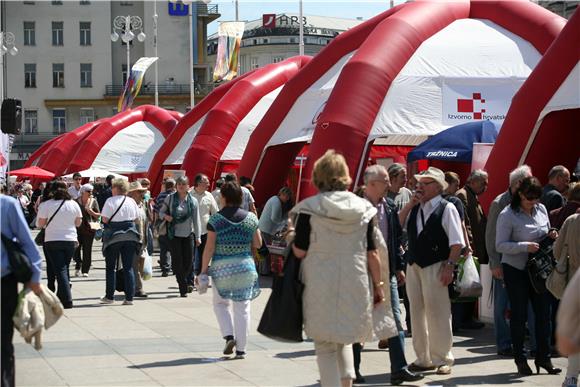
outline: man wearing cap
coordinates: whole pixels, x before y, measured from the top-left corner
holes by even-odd
[[[418,359],[408,367],[410,371],[417,372],[436,369],[437,374],[450,374],[454,359],[451,352],[452,342],[452,331],[451,308],[448,292],[448,285],[452,282],[454,269],[465,244],[459,213],[453,204],[443,199],[441,195],[447,185],[444,174],[441,170],[431,167],[421,175],[414,175],[418,182],[414,199],[420,202],[413,206],[406,221],[406,227],[409,243],[407,275],[407,292],[409,297],[413,330],[413,346]]]

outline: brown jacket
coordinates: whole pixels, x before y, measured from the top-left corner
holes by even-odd
[[[487,264],[489,260],[486,248],[485,237],[487,219],[477,197],[470,187],[466,186],[456,192],[456,196],[462,201],[465,211],[465,222],[470,245],[473,251],[473,255],[479,259],[479,263],[483,264]]]
[[[574,214],[567,218],[562,227],[554,246],[554,256],[557,261],[568,256],[569,258],[569,278],[571,278],[580,267],[580,238],[578,237],[580,234],[580,214]]]

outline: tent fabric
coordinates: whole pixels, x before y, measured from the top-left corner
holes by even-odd
[[[561,164],[573,169],[580,155],[578,149],[580,113],[580,95],[578,84],[572,84],[578,77],[580,54],[580,11],[576,10],[557,38],[549,48],[514,98],[503,126],[485,167],[490,176],[488,190],[480,199],[486,209],[495,196],[504,190],[509,172],[518,166],[525,163],[532,167],[534,175],[545,181],[549,170],[554,165]]]
[[[37,166],[41,156],[51,147],[58,142],[61,141],[65,134],[60,135],[55,137],[42,144],[36,151],[32,153],[26,162],[25,161],[24,167]]]
[[[240,123],[263,97],[285,83],[310,61],[311,57],[305,56],[295,56],[281,62],[271,64],[257,70],[252,74],[236,83],[213,108],[209,111],[205,120],[188,151],[182,164],[182,169],[186,171],[186,175],[192,177],[199,172],[205,174],[214,181],[218,163]]]
[[[420,144],[412,151],[408,155],[407,161],[410,162],[423,159],[432,160],[443,160],[467,163],[472,163],[473,143],[495,143],[498,133],[498,128],[492,121],[485,121],[471,122],[452,127],[442,131]]]
[[[198,104],[194,106],[191,110],[180,119],[168,138],[164,142],[156,153],[152,161],[149,169],[148,176],[151,182],[151,190],[153,195],[157,195],[161,189],[162,177],[164,166],[173,165],[180,166],[191,143],[205,120],[207,113],[227,92],[232,87],[246,77],[252,74],[256,70],[253,70],[217,87]]]
[[[98,126],[98,130],[94,130],[82,141],[65,173],[71,173],[93,167],[110,170],[117,172],[137,172],[141,169],[148,170],[150,165],[144,165],[157,150],[162,142],[171,132],[177,123],[173,115],[164,109],[149,105],[143,105],[131,110],[120,113],[106,120]],[[105,159],[104,153],[111,152],[110,156],[115,158],[118,163],[124,162],[125,165],[119,164],[113,165]],[[127,158],[132,160],[121,159],[121,152],[125,152]],[[92,165],[97,158],[100,165]],[[141,158],[142,163],[135,160],[136,156]],[[149,152],[154,152],[144,158],[142,156]],[[159,142],[152,145],[156,137]],[[140,134],[138,135],[132,134],[132,132]],[[132,164],[134,169],[130,170]],[[132,141],[131,143],[123,141]]]

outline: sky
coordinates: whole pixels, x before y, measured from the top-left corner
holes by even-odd
[[[349,1],[345,0],[303,0],[303,14],[308,15],[327,16],[348,18],[355,19],[361,16],[365,21],[388,9],[390,5],[390,0],[371,0],[361,1],[353,0]],[[241,21],[249,21],[262,18],[262,14],[269,13],[299,13],[299,1],[261,0],[263,1],[245,0],[238,0],[239,17]],[[212,0],[210,4],[217,4],[221,17],[208,25],[208,36],[216,32],[220,21],[231,21],[235,20],[235,4],[233,0]],[[395,6],[405,1],[395,0]]]

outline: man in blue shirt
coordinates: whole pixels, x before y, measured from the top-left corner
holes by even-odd
[[[15,386],[14,353],[14,348],[12,343],[14,330],[12,318],[17,306],[18,287],[16,278],[12,275],[7,251],[5,246],[2,242],[1,249],[1,303],[1,370],[2,386]],[[24,217],[17,200],[8,196],[0,195],[0,230],[4,236],[20,243],[21,247],[30,261],[33,273],[31,281],[25,285],[38,294],[42,292],[39,283],[41,274],[41,264],[42,260],[31,236],[28,225]]]

